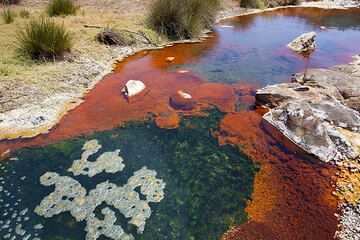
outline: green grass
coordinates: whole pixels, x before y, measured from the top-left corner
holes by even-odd
[[[214,21],[219,8],[219,0],[156,0],[152,5],[147,18],[147,22],[149,27],[159,33],[166,36],[171,40],[186,39],[192,38],[196,36],[205,28],[210,28]]]
[[[25,18],[29,18],[30,14],[30,12],[26,9],[21,9],[19,13],[20,17]]]
[[[15,17],[15,13],[10,9],[4,9],[2,12],[2,17],[5,23],[8,24],[12,23],[14,21]]]
[[[47,7],[47,12],[49,16],[59,16],[74,15],[78,9],[79,7],[75,5],[73,1],[71,0],[52,0]]]
[[[18,46],[19,52],[33,59],[54,59],[61,56],[64,53],[70,51],[72,44],[72,37],[66,30],[63,26],[55,24],[56,23],[50,20],[42,19],[40,20],[34,20],[29,23],[25,28],[17,33]]]

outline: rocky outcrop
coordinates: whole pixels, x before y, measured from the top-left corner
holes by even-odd
[[[310,33],[305,33],[301,35],[297,38],[287,45],[287,47],[296,52],[307,52],[312,51],[315,47],[316,46],[315,42],[316,32],[308,32]]]
[[[286,137],[308,152],[315,155],[325,162],[332,162],[342,170],[337,183],[337,195],[346,203],[342,206],[343,214],[340,218],[341,228],[337,235],[342,239],[360,239],[360,231],[357,225],[360,214],[359,210],[360,198],[359,183],[360,173],[360,61],[360,57],[351,64],[337,66],[327,69],[311,69],[294,75],[291,83],[287,83],[269,86],[258,90],[256,95],[257,103],[269,108],[269,112],[264,115],[264,119],[280,130]]]
[[[288,83],[270,86],[264,88],[257,91],[256,99],[259,104],[267,106],[271,109],[264,117],[264,118],[279,129],[290,139],[295,143],[307,151],[317,156],[322,160],[326,162],[332,161],[338,165],[344,165],[348,167],[353,167],[353,160],[358,163],[360,158],[360,117],[359,113],[360,107],[359,103],[360,93],[360,64],[355,62],[354,64],[338,66],[328,69],[312,69],[293,76],[292,83]]]

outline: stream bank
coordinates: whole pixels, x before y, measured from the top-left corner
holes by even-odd
[[[278,129],[289,139],[301,148],[325,162],[335,164],[341,171],[337,175],[337,190],[336,194],[343,203],[341,207],[344,215],[340,216],[342,228],[337,235],[343,239],[360,239],[360,232],[356,224],[360,221],[359,207],[360,203],[360,88],[360,58],[358,57],[350,64],[335,66],[328,69],[308,69],[303,72],[294,75],[291,83],[287,83],[268,86],[258,90],[256,96],[258,104],[268,107],[270,111],[264,115],[264,119]]]

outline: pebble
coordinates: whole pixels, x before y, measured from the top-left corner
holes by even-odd
[[[26,235],[26,236],[21,239],[23,240],[28,240],[31,236],[31,234],[30,234]]]
[[[20,213],[21,216],[22,214],[22,216],[26,214],[28,212],[28,208],[23,209]]]
[[[22,224],[18,224],[15,229],[16,234],[17,234],[21,236],[25,235],[26,231],[22,229]]]
[[[39,230],[43,228],[43,225],[40,223],[37,224],[32,227],[37,230]]]

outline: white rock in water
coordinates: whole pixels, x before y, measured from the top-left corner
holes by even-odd
[[[129,80],[125,85],[124,89],[121,91],[128,97],[130,97],[135,95],[139,93],[145,89],[145,84],[142,82],[138,80]]]
[[[174,57],[167,57],[166,60],[167,62],[171,62],[176,58]]]
[[[179,91],[178,92],[178,93],[182,98],[187,99],[191,99],[192,97],[190,94],[186,93],[181,90]]]
[[[310,33],[305,33],[301,35],[297,38],[287,45],[287,47],[294,51],[299,52],[305,52],[314,49],[316,45],[315,42],[316,32],[308,32]]]

